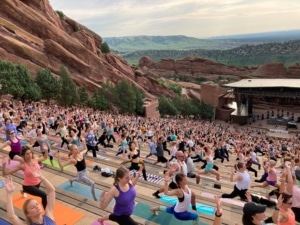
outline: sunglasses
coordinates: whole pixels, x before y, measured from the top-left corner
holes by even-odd
[[[11,135],[15,133],[13,132],[11,133],[8,134]]]

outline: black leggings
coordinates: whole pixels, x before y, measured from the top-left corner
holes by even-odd
[[[140,167],[138,163],[134,163],[132,162],[130,167],[127,169],[131,170],[135,170],[139,171]],[[144,168],[142,171],[144,180],[147,181],[147,178],[146,171]]]
[[[247,189],[245,189],[239,190],[236,186],[235,184],[234,189],[232,192],[233,193],[227,194],[222,194],[222,196],[220,197],[225,198],[233,198],[238,196],[242,199],[240,200],[244,200],[246,199],[246,195],[245,195],[247,191]]]
[[[23,184],[23,192],[27,193],[31,195],[40,197],[42,200],[42,204],[44,209],[46,208],[47,202],[47,194],[43,191],[39,189],[40,185],[40,183],[34,186],[24,186]]]
[[[61,149],[65,143],[68,145],[70,143],[63,137],[61,137],[62,142],[61,143]]]
[[[109,220],[117,222],[120,225],[138,225],[138,223],[133,220],[130,216],[125,215],[119,216],[112,214],[109,215]]]

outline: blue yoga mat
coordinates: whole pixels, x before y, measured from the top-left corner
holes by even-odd
[[[211,206],[204,205],[202,204],[196,203],[196,208],[198,212],[209,215],[214,215],[215,211],[215,208]],[[179,200],[176,198],[171,196],[163,195],[162,195],[160,199],[162,201],[172,205],[177,204],[175,203]],[[191,207],[190,205],[190,209],[192,209]]]
[[[10,223],[0,218],[0,225],[12,225]]]
[[[92,195],[90,186],[82,184],[77,182],[73,182],[73,186],[71,186],[69,181],[63,183],[58,187],[60,188],[67,191],[80,195],[88,199],[94,200]],[[102,191],[98,189],[95,189],[95,193],[98,200],[99,202],[100,196]],[[109,205],[114,204],[115,200],[113,199],[110,203]]]
[[[28,142],[21,140],[21,145],[24,146],[28,144]]]
[[[154,216],[151,210],[151,206],[148,205],[140,202],[135,207],[134,212],[133,214],[139,217],[144,219],[158,224],[169,225],[191,225],[192,223],[192,221],[191,220],[187,221],[182,221],[177,219],[171,214],[169,214],[165,212],[158,211],[158,216]],[[201,215],[200,217],[200,221],[199,225],[208,225],[208,224],[201,222]]]

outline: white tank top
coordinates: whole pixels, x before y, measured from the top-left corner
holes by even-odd
[[[174,211],[178,213],[188,211],[189,207],[191,203],[191,191],[188,187],[187,190],[188,188],[188,193],[187,193],[183,191],[185,190],[181,189],[183,193],[184,197],[184,200],[181,202],[178,201],[175,206]]]
[[[176,183],[175,177],[177,176],[175,175],[181,172],[182,173],[186,176],[187,176],[187,172],[188,172],[187,166],[185,162],[181,162],[183,163],[181,164],[177,161],[173,163],[176,164],[178,166],[179,170],[173,173],[172,181],[175,183]]]
[[[236,183],[236,187],[240,190],[249,189],[251,185],[251,180],[250,175],[246,172],[236,172],[239,174],[243,177],[242,181],[237,181]]]
[[[293,187],[293,191],[292,196],[293,194],[292,202],[292,206],[290,207],[295,207],[300,208],[300,187],[298,185],[294,185]]]

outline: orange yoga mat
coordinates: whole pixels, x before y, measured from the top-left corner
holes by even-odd
[[[84,214],[76,210],[57,202],[55,202],[54,211],[54,217],[57,224],[58,225],[72,225],[76,223],[82,218],[84,217]],[[41,203],[41,199],[38,197],[27,194],[27,198],[23,198],[21,194],[18,194],[13,197],[13,203],[15,207],[22,210],[23,203],[27,200],[27,199],[32,198],[36,200],[40,203]]]

